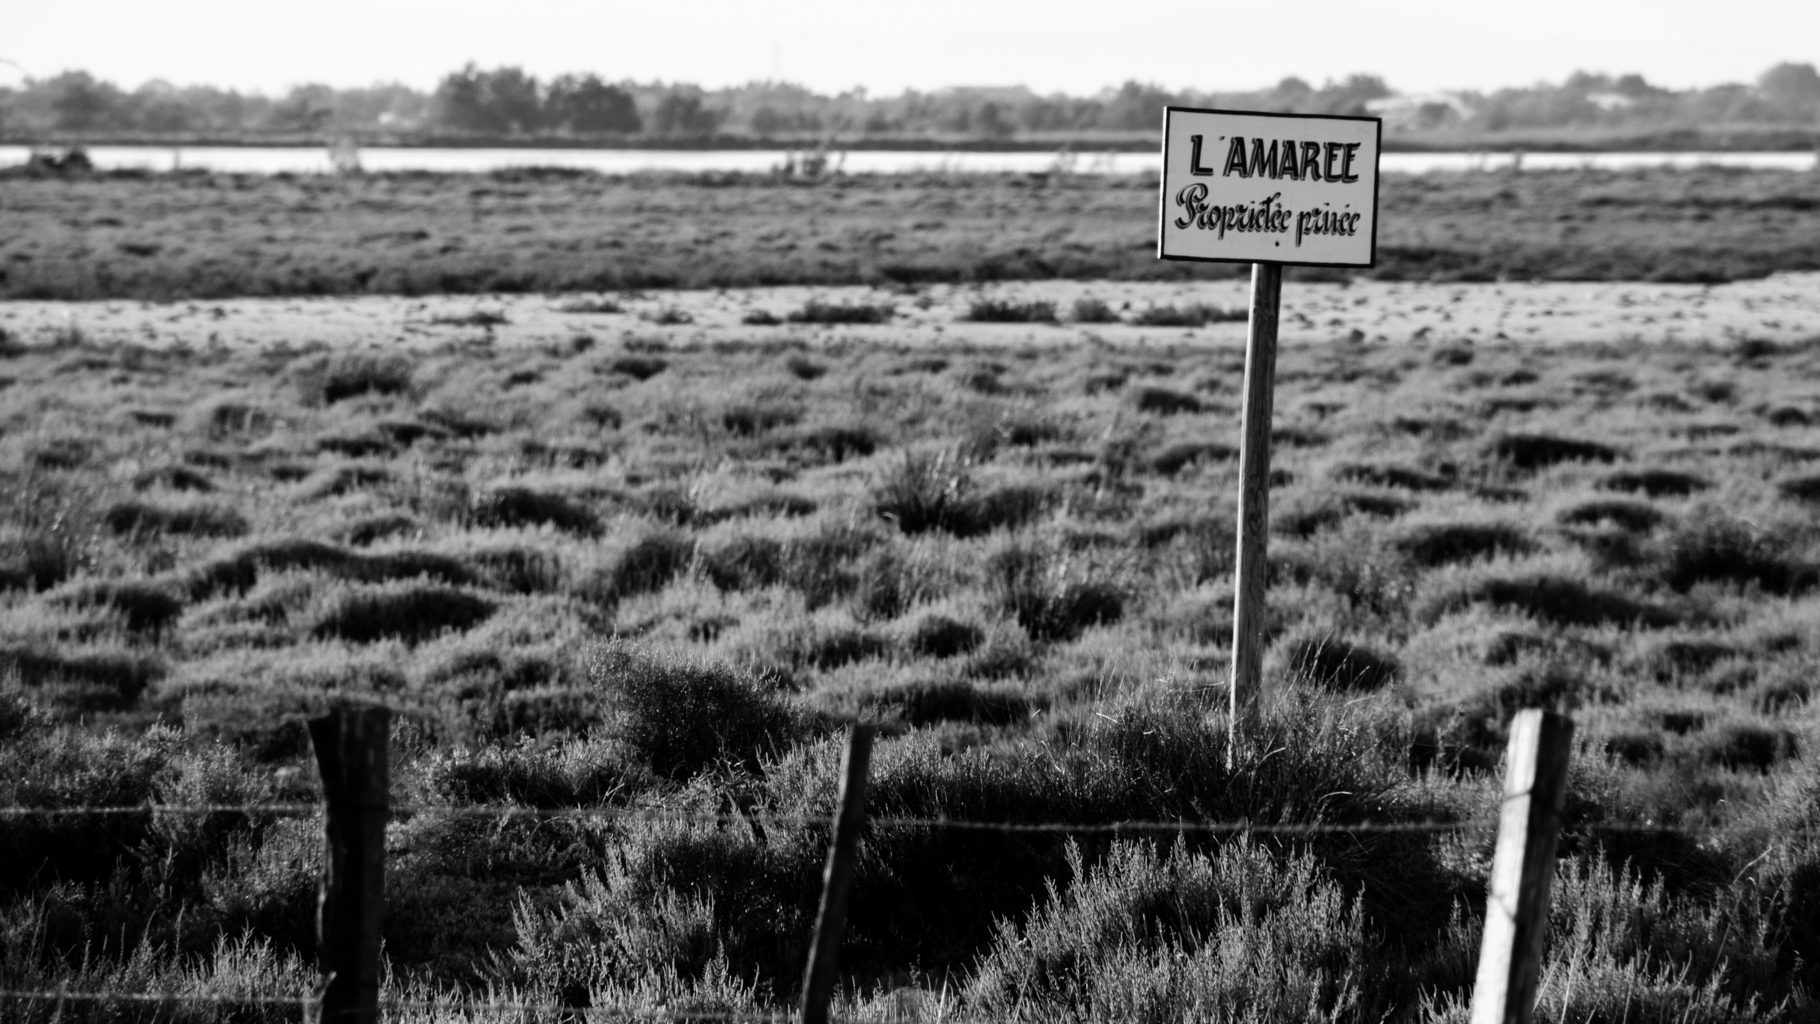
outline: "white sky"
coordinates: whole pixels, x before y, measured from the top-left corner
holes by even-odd
[[[899,0],[890,4],[853,0],[524,0],[311,0],[280,5],[256,0],[0,0],[0,56],[38,77],[78,68],[131,87],[152,78],[274,92],[309,80],[347,87],[392,79],[425,89],[470,59],[485,67],[514,63],[540,76],[590,70],[610,79],[689,81],[712,87],[780,76],[824,92],[863,86],[875,95],[967,84],[1026,84],[1039,90],[1084,94],[1131,79],[1202,89],[1260,88],[1293,73],[1316,83],[1357,71],[1378,73],[1403,92],[1556,82],[1575,70],[1635,72],[1670,88],[1749,80],[1779,61],[1820,62],[1820,0],[1231,0],[1017,0]],[[0,82],[16,81],[17,72],[0,63]]]

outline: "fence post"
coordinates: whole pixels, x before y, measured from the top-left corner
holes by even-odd
[[[389,789],[387,750],[390,711],[382,707],[344,707],[309,721],[308,728],[320,770],[326,819],[323,873],[318,906],[318,968],[321,975],[316,1024],[377,1024],[380,977],[380,927],[384,885],[384,847]]]
[[[828,1007],[838,973],[838,956],[845,925],[848,897],[854,872],[858,836],[864,821],[864,805],[870,752],[875,726],[855,723],[844,759],[838,812],[824,876],[824,888],[805,977],[801,1024],[827,1024]]]
[[[1471,1024],[1531,1024],[1549,915],[1549,897],[1571,753],[1573,723],[1568,717],[1531,708],[1516,713],[1511,724],[1500,824],[1488,893],[1480,961],[1472,999]]]
[[[1257,262],[1253,267],[1245,367],[1245,391],[1243,400],[1235,586],[1234,631],[1230,686],[1228,769],[1236,767],[1240,745],[1255,733],[1259,716],[1266,599],[1269,473],[1274,382],[1283,265]]]

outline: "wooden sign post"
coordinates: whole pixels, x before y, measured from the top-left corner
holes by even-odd
[[[1261,698],[1267,553],[1270,440],[1282,270],[1285,265],[1369,267],[1375,264],[1381,120],[1374,118],[1250,113],[1166,107],[1157,250],[1160,259],[1211,262],[1244,262],[1253,264],[1243,402],[1228,765],[1235,765],[1244,739],[1256,731]]]

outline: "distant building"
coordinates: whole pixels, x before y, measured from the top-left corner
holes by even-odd
[[[1391,96],[1367,101],[1365,107],[1371,115],[1382,118],[1386,128],[1392,131],[1433,130],[1457,124],[1472,116],[1473,110],[1459,94],[1448,92],[1435,92]]]

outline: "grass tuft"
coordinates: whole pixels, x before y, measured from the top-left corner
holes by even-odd
[[[883,304],[851,303],[829,303],[818,300],[812,300],[787,316],[788,322],[827,325],[854,324],[880,324],[888,322],[895,314],[895,307]]]
[[[1302,637],[1290,642],[1284,656],[1286,670],[1292,680],[1319,688],[1344,692],[1375,692],[1396,681],[1400,673],[1400,667],[1396,659],[1365,646],[1332,636]]]
[[[1514,469],[1523,472],[1532,472],[1565,462],[1612,462],[1617,460],[1621,453],[1613,447],[1594,441],[1561,437],[1547,434],[1507,434],[1496,439],[1490,447],[1490,457],[1506,463]]]
[[[602,528],[598,516],[591,510],[564,495],[523,486],[509,485],[492,488],[477,495],[470,506],[469,517],[474,526],[482,528],[511,528],[548,526],[560,531],[586,536],[597,536]]]
[[[1022,302],[1006,299],[977,299],[971,303],[968,310],[961,319],[965,321],[988,323],[1057,323],[1056,307],[1052,301],[1030,301]]]
[[[617,738],[657,775],[680,781],[725,763],[759,772],[762,757],[778,755],[810,734],[812,725],[806,715],[753,678],[720,664],[685,659],[636,646],[621,639],[596,645],[589,653],[587,670],[590,682],[614,710]]]
[[[1130,393],[1130,400],[1137,411],[1163,416],[1201,413],[1205,407],[1201,400],[1189,393],[1151,385],[1133,389]]]
[[[309,632],[318,639],[338,639],[356,643],[372,643],[387,639],[397,639],[415,646],[447,633],[467,631],[492,616],[498,607],[495,602],[465,589],[422,581],[398,581],[379,585],[360,585],[332,593],[317,612]]]

